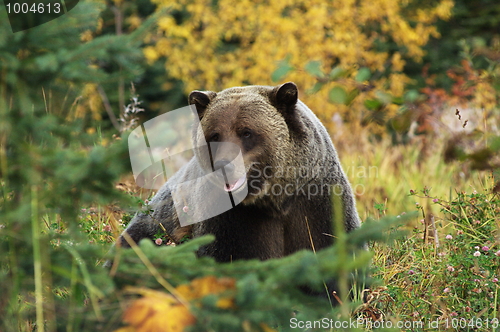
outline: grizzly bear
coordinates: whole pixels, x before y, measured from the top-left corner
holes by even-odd
[[[332,194],[341,195],[342,208],[346,232],[357,228],[360,224],[351,187],[342,169],[335,149],[328,132],[311,110],[298,99],[298,89],[294,83],[290,82],[275,87],[267,86],[233,87],[217,93],[210,91],[193,91],[189,96],[189,103],[195,106],[200,121],[199,127],[193,129],[193,140],[195,144],[203,139],[209,146],[208,157],[199,149],[195,148],[194,157],[163,185],[150,203],[151,211],[137,213],[125,231],[136,243],[145,238],[152,238],[160,229],[160,225],[175,242],[188,233],[195,237],[213,233],[215,241],[201,248],[198,254],[210,256],[221,262],[255,258],[263,260],[285,256],[302,249],[321,249],[333,244],[332,215],[336,206],[332,206]],[[180,225],[178,211],[183,211],[176,204],[184,205],[185,212],[199,205],[209,207],[224,195],[230,194],[240,202],[222,213],[186,227]],[[217,170],[223,170],[223,178],[219,186],[212,182],[195,187],[187,201],[175,202],[172,192],[177,185],[190,179],[198,179]],[[237,153],[242,157],[244,168],[233,165]],[[236,148],[232,150],[216,143],[227,143]],[[122,246],[128,247],[128,243],[122,235],[120,241]]]

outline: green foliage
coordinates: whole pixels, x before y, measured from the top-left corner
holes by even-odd
[[[387,209],[386,205],[382,203],[375,203],[374,205],[374,209],[376,209],[379,213],[380,215],[385,214],[385,212]]]
[[[152,22],[147,24],[134,35],[104,36],[85,42],[81,41],[81,31],[95,29],[102,6],[92,1],[83,1],[68,14],[41,26],[14,34],[10,30],[4,7],[0,7],[0,223],[0,274],[0,331],[15,331],[22,325],[27,330],[52,330],[83,331],[88,324],[86,318],[89,314],[103,321],[104,315],[98,301],[113,289],[113,284],[106,271],[96,264],[104,254],[102,246],[88,245],[88,238],[81,232],[79,214],[82,206],[98,203],[107,204],[118,200],[126,203],[126,198],[114,188],[117,178],[129,169],[126,140],[111,140],[111,135],[94,128],[84,119],[74,121],[74,109],[83,98],[79,97],[85,85],[117,81],[118,77],[131,78],[141,73],[139,63],[143,55],[137,49],[142,35]],[[107,69],[107,65],[127,68],[120,71]]]
[[[495,242],[498,230],[498,226],[495,222],[495,217],[500,211],[500,199],[497,194],[492,195],[488,195],[476,193],[466,194],[465,192],[457,193],[457,197],[452,201],[448,203],[439,202],[443,210],[452,222],[459,235],[456,241],[459,245],[461,240],[467,239],[471,244],[478,246],[490,245]]]
[[[497,1],[493,0],[481,0],[472,2],[467,0],[455,0],[451,18],[447,21],[438,20],[437,25],[440,34],[440,38],[432,38],[425,47],[426,55],[421,63],[409,61],[405,71],[417,82],[416,86],[421,87],[426,85],[422,72],[428,70],[429,76],[435,77],[436,86],[444,88],[450,89],[453,83],[446,73],[450,68],[460,65],[460,56],[463,50],[460,44],[462,42],[470,43],[475,39],[479,39],[488,44],[493,38],[498,37],[498,25],[500,14],[500,7]],[[476,58],[474,62],[484,68],[485,64],[484,59]]]
[[[499,325],[498,304],[499,280],[500,248],[497,241],[499,229],[497,222],[497,216],[500,209],[500,200],[497,194],[484,194],[459,192],[449,201],[428,196],[430,192],[425,190],[421,193],[430,199],[443,210],[445,218],[435,224],[439,240],[439,247],[432,243],[425,243],[422,238],[425,228],[415,227],[413,236],[396,240],[390,251],[384,258],[386,264],[379,265],[384,273],[392,276],[387,281],[388,291],[393,301],[385,313],[395,316],[400,320],[418,320],[426,322],[438,320],[440,328],[451,327],[458,330],[464,322],[473,324],[467,326],[470,330],[481,331],[490,331]]]
[[[329,91],[329,98],[331,102],[339,104],[345,104],[347,100],[347,94],[343,87],[338,86],[333,88]]]
[[[343,270],[354,285],[352,291],[355,303],[349,303],[348,296],[343,306],[351,313],[360,302],[360,291],[369,285],[370,280],[365,277],[371,258],[371,253],[363,248],[364,244],[371,241],[386,242],[398,236],[397,232],[389,232],[394,226],[406,223],[412,216],[406,216],[402,218],[387,217],[377,221],[368,219],[361,228],[345,235],[339,233],[339,239],[334,246],[315,253],[307,249],[283,258],[264,261],[254,260],[225,263],[216,263],[212,258],[206,257],[197,258],[195,252],[200,246],[213,240],[212,236],[197,238],[175,247],[167,246],[158,247],[146,240],[140,243],[140,249],[161,276],[165,277],[172,286],[176,287],[196,278],[210,276],[235,278],[236,282],[235,307],[228,309],[222,309],[215,305],[215,299],[228,295],[215,296],[212,301],[208,299],[195,309],[196,324],[190,331],[205,331],[209,329],[216,331],[244,331],[246,326],[251,326],[251,331],[257,331],[262,323],[282,331],[294,330],[290,328],[290,318],[309,321],[329,317],[338,320],[349,320],[347,316],[340,316],[339,308],[331,308],[326,296],[320,297],[307,295],[300,289],[306,285],[320,294],[325,292],[324,283],[333,278],[338,280]],[[118,289],[125,292],[128,286],[162,289],[157,279],[145,265],[143,260],[133,250],[122,250],[117,253],[119,260],[119,266],[114,278]]]
[[[320,78],[324,77],[323,71],[321,69],[321,62],[319,61],[311,61],[307,63],[306,63],[304,67],[305,71],[310,74],[318,78]]]
[[[275,71],[271,74],[271,78],[273,82],[277,82],[282,80],[287,76],[289,72],[293,70],[293,68],[290,63],[291,56],[289,54],[284,60],[280,61],[278,66]]]
[[[363,82],[369,80],[371,77],[371,72],[369,68],[363,67],[364,68],[360,68],[360,69],[357,74],[356,73],[355,80],[358,82]]]

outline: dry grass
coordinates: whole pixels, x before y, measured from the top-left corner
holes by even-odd
[[[429,199],[410,196],[410,190],[418,191],[428,188],[430,196],[448,200],[457,191],[469,191],[485,192],[485,188],[491,188],[492,184],[489,172],[470,172],[465,165],[455,162],[446,164],[443,159],[443,151],[445,144],[445,139],[436,140],[430,144],[421,140],[407,145],[394,145],[387,139],[374,143],[361,138],[351,140],[347,149],[345,141],[338,150],[342,164],[356,194],[358,211],[362,220],[370,216],[380,216],[381,210],[375,208],[375,204],[384,204],[384,213],[390,215],[398,215],[404,212],[415,211],[418,203],[423,206],[428,203]],[[434,209],[433,213],[442,217],[439,211]]]

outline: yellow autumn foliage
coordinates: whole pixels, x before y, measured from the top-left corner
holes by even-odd
[[[145,49],[146,58],[152,62],[160,56],[166,56],[166,67],[169,75],[184,82],[186,92],[196,89],[222,90],[229,87],[250,84],[272,85],[271,76],[280,61],[288,57],[290,64],[295,70],[290,71],[282,81],[295,81],[304,93],[317,82],[318,78],[304,72],[304,66],[311,61],[321,61],[321,70],[326,73],[339,66],[349,72],[352,79],[360,67],[367,67],[371,72],[385,73],[378,79],[372,79],[370,88],[362,90],[360,95],[348,106],[328,104],[328,90],[340,84],[348,92],[355,87],[354,79],[327,83],[318,93],[310,95],[302,93],[301,98],[319,115],[326,121],[336,112],[346,115],[352,110],[361,110],[364,100],[374,97],[377,91],[387,92],[397,97],[401,95],[409,80],[402,72],[405,63],[403,56],[419,61],[424,54],[423,47],[431,37],[439,36],[434,24],[436,20],[449,18],[453,4],[452,0],[435,1],[433,7],[416,8],[409,0],[338,0],[334,1],[312,0],[255,1],[245,0],[220,0],[215,3],[210,0],[153,0],[158,6],[158,10],[167,6],[172,8],[169,14],[160,19],[158,25],[158,35],[154,46]],[[399,50],[390,52],[381,50],[376,45],[391,40],[399,46]]]
[[[189,311],[189,309],[179,302],[172,296],[163,292],[156,291],[148,289],[137,290],[143,297],[134,301],[131,305],[125,312],[123,318],[123,322],[130,325],[115,332],[163,332],[183,332],[185,327],[194,324],[195,320],[194,316]]]
[[[188,301],[199,299],[211,294],[218,294],[226,291],[235,289],[235,280],[230,278],[222,278],[218,279],[213,276],[205,277],[193,280],[189,285],[179,285],[176,289],[179,294]],[[234,301],[232,297],[222,297],[216,303],[217,307],[224,309],[234,308]]]
[[[101,97],[98,92],[98,88],[97,84],[93,83],[88,83],[84,85],[81,94],[81,96],[75,100],[74,105],[74,111],[73,108],[69,116],[71,119],[82,118],[90,112],[92,119],[99,121],[102,119],[102,101]]]
[[[194,280],[189,284],[185,285],[181,285],[176,288],[176,295],[178,298],[164,292],[143,288],[131,288],[127,292],[142,295],[142,297],[133,301],[123,315],[123,322],[129,325],[114,331],[117,332],[183,332],[185,328],[194,324],[196,319],[185,304],[185,303],[202,298],[208,295],[217,294],[235,289],[235,280],[230,278],[217,278],[213,276],[208,276]],[[222,309],[227,309],[234,308],[234,299],[230,296],[218,298],[216,306]]]

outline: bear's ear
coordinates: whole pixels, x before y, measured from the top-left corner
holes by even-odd
[[[189,101],[189,105],[194,104],[197,110],[198,115],[201,121],[201,119],[206,109],[211,100],[212,100],[216,97],[216,93],[212,91],[192,91],[189,95],[188,99]]]
[[[288,82],[283,84],[272,89],[270,95],[270,101],[273,106],[283,115],[284,119],[288,126],[290,130],[299,135],[306,135],[306,129],[296,113],[296,106],[298,99],[298,89],[294,82]]]
[[[272,102],[277,109],[282,112],[289,112],[294,109],[295,104],[297,103],[298,97],[298,89],[294,82],[288,82],[276,87],[272,90],[271,97]]]

